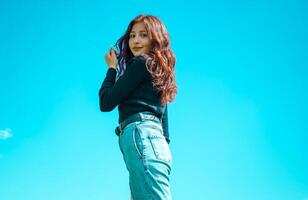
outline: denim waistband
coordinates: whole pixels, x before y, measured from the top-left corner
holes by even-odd
[[[131,115],[128,117],[116,127],[115,131],[116,135],[118,135],[119,136],[122,131],[128,124],[138,121],[147,120],[151,120],[159,122],[161,122],[161,121],[155,114],[151,112],[145,111],[146,112],[141,112]]]

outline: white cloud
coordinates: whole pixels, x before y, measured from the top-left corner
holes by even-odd
[[[0,130],[0,139],[3,139],[4,140],[9,138],[13,136],[11,129],[7,128],[3,130]]]

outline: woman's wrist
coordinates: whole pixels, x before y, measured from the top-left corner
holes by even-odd
[[[109,67],[108,69],[117,71],[117,68],[115,67]]]
[[[107,67],[112,68],[116,69],[117,67],[117,65],[112,65]]]

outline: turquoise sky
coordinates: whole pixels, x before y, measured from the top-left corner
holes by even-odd
[[[157,15],[164,22],[171,35],[171,44],[177,59],[176,65],[177,97],[169,106],[169,129],[171,137],[170,147],[173,154],[173,164],[171,179],[174,200],[308,200],[308,149],[307,96],[308,10],[306,0],[254,1],[223,0],[213,1],[160,1],[93,1],[89,0],[73,1],[48,0],[40,1],[21,1],[13,0],[0,2],[0,186],[0,200],[121,200],[129,198],[128,176],[114,131],[118,118],[117,109],[107,113],[99,112],[98,91],[107,71],[104,54],[124,32],[130,20],[141,13]]]

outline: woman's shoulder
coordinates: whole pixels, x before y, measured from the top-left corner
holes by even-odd
[[[132,64],[136,65],[134,64],[140,65],[145,64],[147,59],[145,55],[137,55],[139,56],[135,56],[130,59],[128,63],[128,65],[132,65]]]

